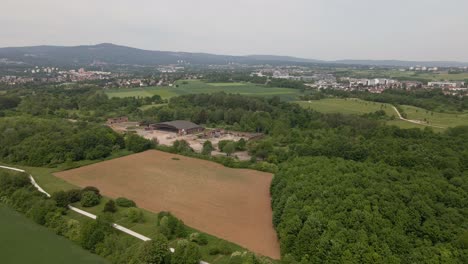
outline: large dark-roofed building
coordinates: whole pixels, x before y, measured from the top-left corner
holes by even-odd
[[[189,121],[181,120],[175,120],[177,121],[172,121],[159,123],[152,125],[153,129],[168,131],[175,132],[179,134],[192,134],[196,133],[201,132],[205,129],[204,128],[196,124]]]

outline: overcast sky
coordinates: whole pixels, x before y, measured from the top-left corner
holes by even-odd
[[[258,54],[288,55],[316,59],[391,59],[414,60],[447,60],[468,61],[468,0],[164,0],[39,0],[0,0],[0,46],[61,45],[97,44],[105,42],[153,50],[187,51],[237,55]]]

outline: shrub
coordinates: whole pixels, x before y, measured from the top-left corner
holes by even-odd
[[[205,235],[197,232],[190,234],[189,239],[190,242],[194,242],[198,244],[199,245],[205,245],[209,242],[208,241]]]
[[[235,141],[229,140],[220,140],[218,143],[218,147],[219,151],[223,151],[224,147],[228,144],[233,142]]]
[[[164,235],[165,236],[170,238],[171,234],[171,231],[169,227],[169,221],[167,216],[164,216],[159,222],[159,229],[160,233]]]
[[[139,223],[144,222],[144,217],[142,211],[136,208],[129,208],[125,215],[129,222],[130,221],[132,223]]]
[[[229,142],[223,146],[222,151],[226,153],[227,156],[231,156],[231,155],[236,149],[236,143],[234,142]]]
[[[243,264],[242,253],[238,251],[237,251],[233,253],[232,253],[228,263],[231,264]]]
[[[162,212],[158,214],[158,224],[160,228],[160,232],[162,233],[170,239],[173,238],[182,238],[187,236],[187,233],[186,228],[183,222],[175,217],[171,214],[167,212]]]
[[[190,146],[190,145],[187,141],[183,140],[177,140],[173,143],[172,150],[176,153],[192,153],[193,151],[193,150]]]
[[[56,203],[57,206],[60,207],[65,208],[68,206],[69,202],[69,198],[68,194],[64,191],[60,191],[53,193],[51,197]]]
[[[73,203],[78,202],[81,200],[81,191],[78,189],[73,189],[66,192],[67,194],[69,203]]]
[[[106,212],[115,213],[117,210],[115,203],[113,200],[109,200],[108,203],[107,201],[104,207],[103,212]]]
[[[100,196],[98,196],[95,192],[91,191],[86,191],[82,193],[81,198],[81,205],[84,207],[92,207],[99,204],[100,202]]]
[[[168,247],[168,243],[167,238],[159,234],[155,239],[148,241],[144,242],[140,247],[134,258],[132,263],[145,263],[160,264],[169,263],[170,259]]]
[[[41,225],[45,225],[46,223],[46,216],[49,212],[53,212],[56,208],[52,201],[48,200],[43,200],[41,199],[34,204],[28,214],[35,222]]]
[[[140,136],[133,134],[128,134],[125,139],[125,144],[127,149],[133,152],[141,152],[149,149],[154,147],[154,142],[151,141]]]
[[[65,232],[67,232],[67,225],[66,220],[63,215],[62,212],[58,211],[52,211],[48,213],[47,213],[45,217],[45,226],[46,226],[52,229],[59,235],[64,235]]]
[[[236,144],[236,150],[241,151],[247,150],[246,149],[246,143],[247,143],[244,138],[241,138]]]
[[[79,242],[80,238],[80,235],[81,225],[79,221],[73,219],[69,219],[66,223],[66,231],[63,235],[69,239],[76,242]]]
[[[214,149],[214,148],[211,141],[208,140],[204,142],[202,152],[203,155],[211,155],[211,153]]]
[[[37,199],[30,190],[23,188],[22,188],[15,190],[11,195],[11,199],[13,207],[19,211],[23,212],[27,212],[33,205],[36,201]]]
[[[171,261],[172,263],[197,264],[199,263],[201,259],[201,255],[200,251],[198,247],[195,243],[190,242],[186,240],[179,240],[175,248],[175,252],[172,256]]]
[[[92,191],[90,192],[94,192],[100,199],[102,197],[100,193],[99,189],[93,186],[88,186],[84,188],[81,191],[81,195],[85,192]]]
[[[101,221],[89,221],[81,227],[80,234],[80,243],[83,248],[89,250],[94,253],[97,244],[103,241],[106,235],[107,234],[113,231],[108,229],[111,227],[106,223]]]
[[[120,197],[115,200],[117,201],[115,201],[118,206],[125,207],[136,207],[136,203],[133,201],[129,199],[122,197]]]
[[[225,242],[220,242],[219,249],[221,254],[228,255],[232,253],[232,250],[230,246]]]
[[[216,255],[220,254],[220,251],[218,247],[217,246],[213,246],[209,248],[208,253],[211,255]]]
[[[21,173],[17,174],[12,176],[14,177],[11,177],[13,186],[17,188],[20,188],[25,187],[31,185],[31,182],[29,176],[25,173]]]

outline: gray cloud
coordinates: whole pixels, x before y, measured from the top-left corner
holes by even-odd
[[[266,54],[289,55],[321,59],[394,59],[417,60],[451,60],[468,61],[468,42],[466,10],[468,10],[468,1],[464,0],[268,0],[173,0],[169,1],[141,0],[86,0],[74,1],[40,0],[0,0],[2,8],[0,38],[0,46],[18,46],[43,44],[68,45],[93,44],[107,42],[155,50],[189,51],[239,55],[248,54]]]

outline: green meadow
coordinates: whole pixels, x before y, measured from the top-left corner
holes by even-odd
[[[0,204],[0,253],[1,259],[0,263],[11,264],[31,263],[38,264],[57,264],[68,263],[66,264],[108,263],[106,260],[83,249],[78,245],[70,241],[63,237],[57,235],[51,230],[35,223],[21,214]]]
[[[459,73],[437,72],[424,72],[404,71],[384,69],[361,70],[357,70],[339,69],[345,72],[352,77],[361,78],[391,78],[411,80],[418,80],[423,79],[429,81],[464,81],[468,80],[468,72]]]
[[[445,128],[459,126],[468,126],[468,112],[448,112],[446,113],[436,112],[420,108],[412,106],[403,105],[401,107],[407,115],[407,119],[419,120],[423,121],[428,122],[429,125],[437,126]]]
[[[297,103],[306,108],[312,109],[319,112],[328,113],[334,113],[351,114],[360,115],[368,113],[375,112],[380,110],[384,110],[388,116],[398,116],[391,105],[383,103],[365,101],[363,100],[351,98],[347,99],[328,99],[305,101],[301,101]]]
[[[413,123],[398,119],[396,113],[390,104],[366,101],[352,98],[344,99],[333,98],[331,99],[327,99],[307,101],[302,101],[296,102],[303,107],[312,109],[319,112],[328,113],[336,113],[360,115],[373,112],[380,110],[384,110],[388,116],[395,116],[394,120],[387,121],[387,125],[395,125],[404,128],[423,128],[429,126],[436,131],[442,131],[450,127],[468,125],[468,112],[456,112],[444,113],[436,112],[412,106],[403,105],[401,107],[407,115],[407,119],[416,120],[427,122],[427,125]]]
[[[262,96],[269,97],[278,96],[284,100],[288,101],[297,100],[302,93],[300,90],[287,88],[269,87],[262,85],[242,82],[226,83],[209,83],[199,80],[181,80],[176,82],[174,86],[170,87],[149,87],[127,88],[110,89],[105,92],[110,97],[149,97],[155,95],[159,95],[164,99],[168,99],[172,97],[188,94],[209,93],[223,92],[251,96]]]

